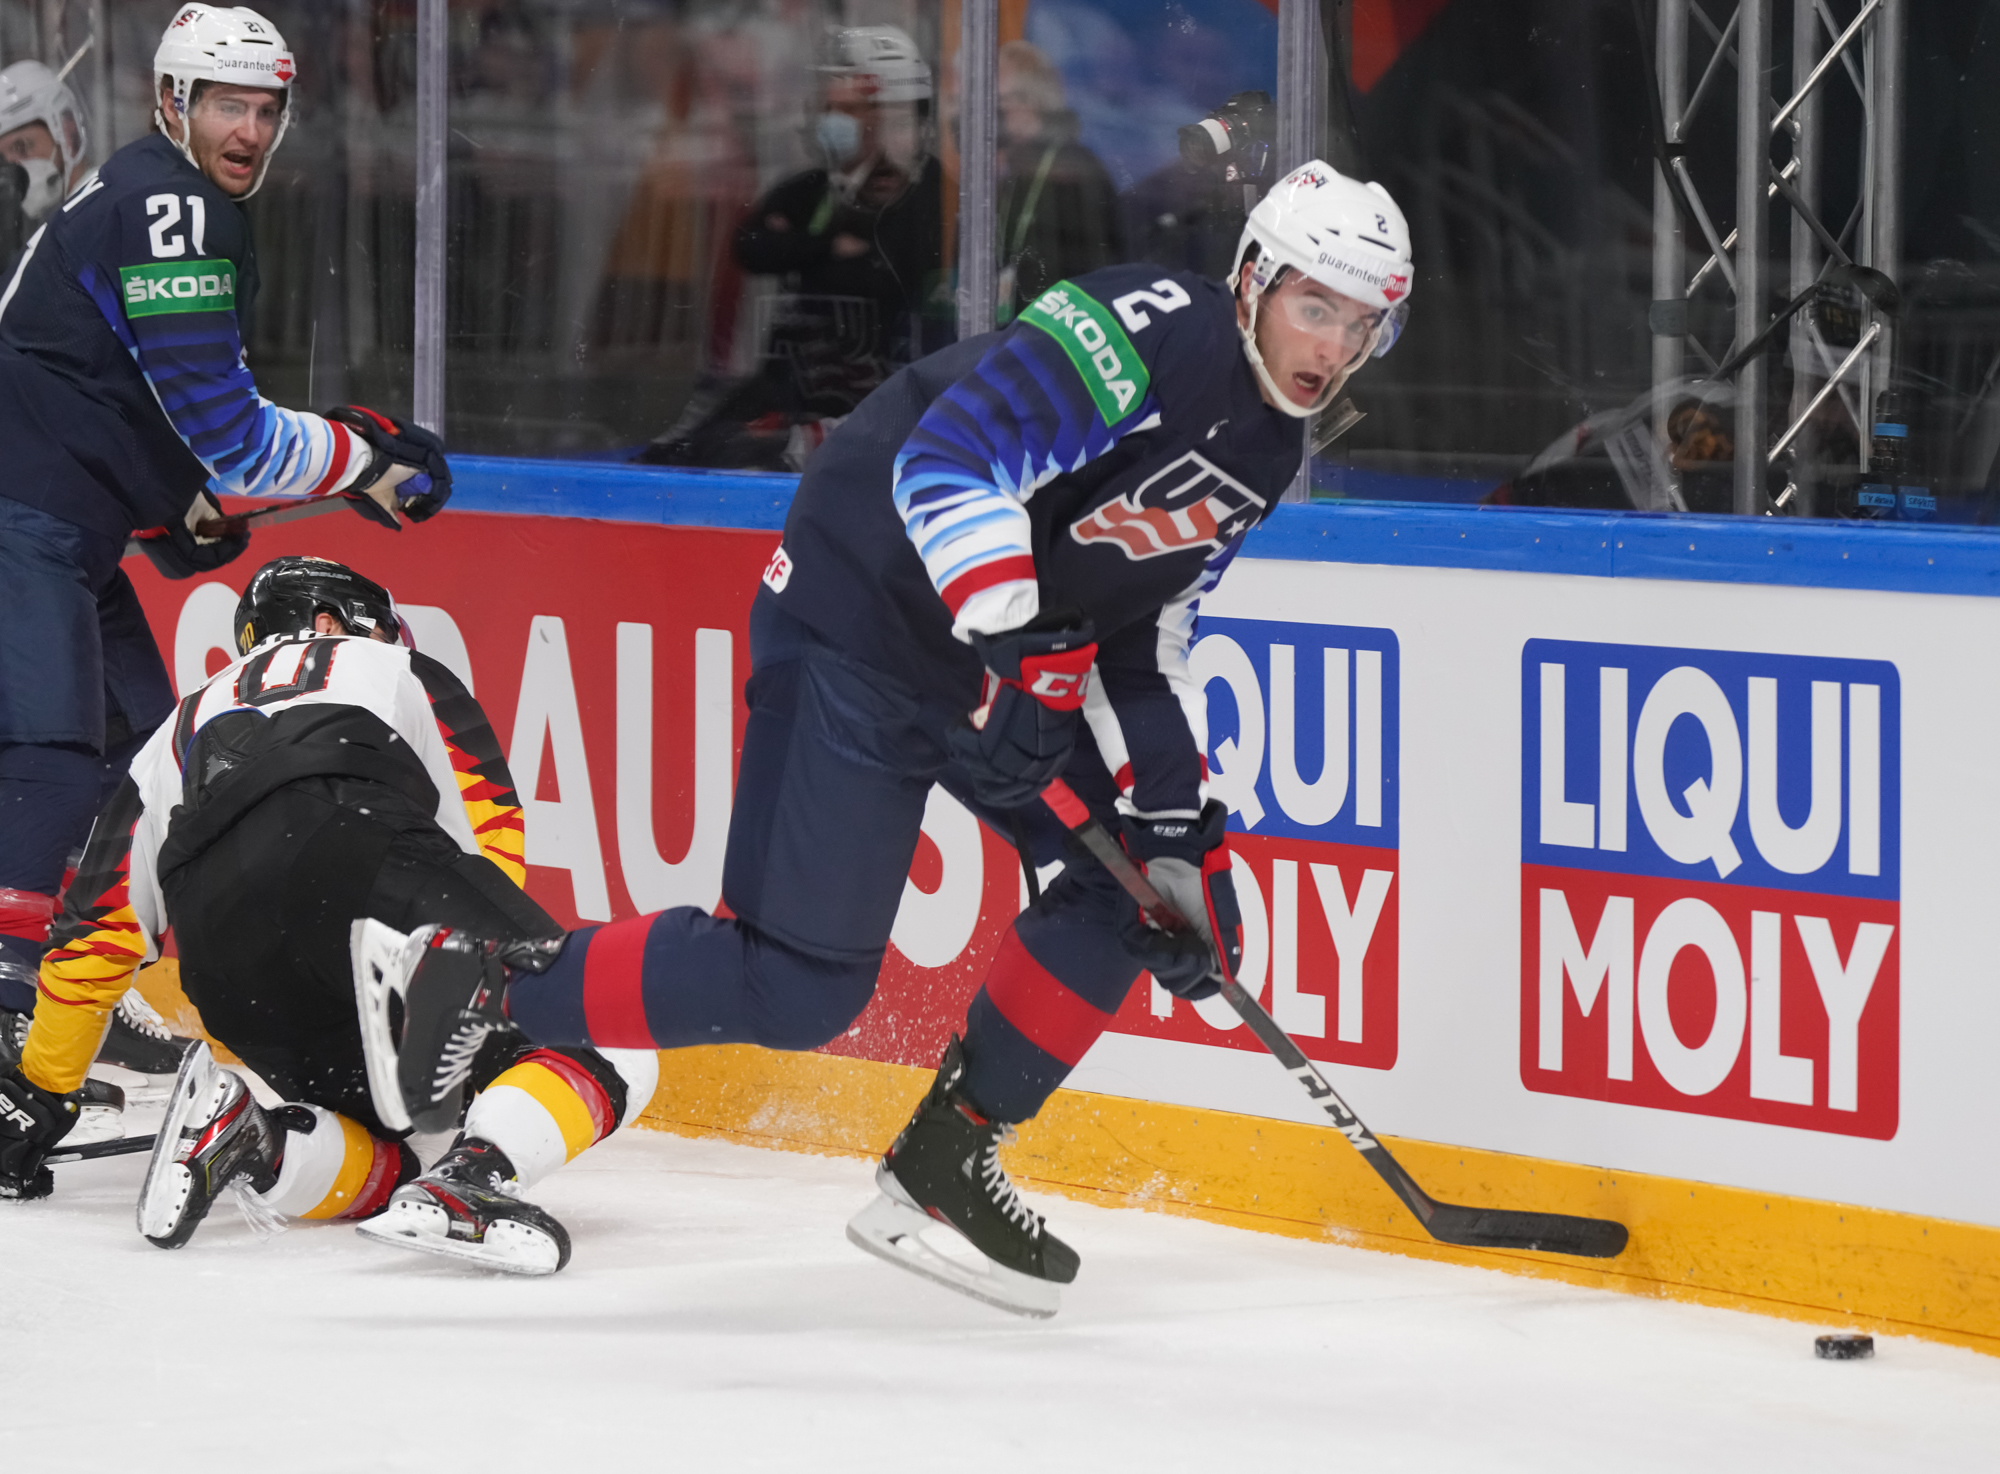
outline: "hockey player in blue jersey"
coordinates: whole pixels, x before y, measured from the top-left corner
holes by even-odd
[[[969,340],[912,365],[872,394],[808,465],[751,614],[750,704],[724,872],[725,920],[689,907],[573,932],[562,943],[501,945],[430,927],[405,938],[371,921],[355,925],[356,974],[375,1097],[384,1116],[433,1108],[487,1029],[503,1022],[543,1044],[675,1047],[721,1041],[810,1050],[844,1031],[870,999],[934,782],[1044,865],[1064,856],[1064,831],[1037,797],[1059,775],[1122,839],[1159,890],[1202,930],[1200,946],[1151,928],[1100,866],[1072,863],[1011,926],[926,1099],[880,1164],[881,1197],[849,1226],[861,1247],[965,1292],[1026,1314],[1050,1314],[1079,1261],[1020,1199],[995,1155],[1015,1124],[1032,1117],[1104,1029],[1143,969],[1181,997],[1208,997],[1242,949],[1221,804],[1205,796],[1206,705],[1186,663],[1198,603],[1298,472],[1304,418],[1329,406],[1350,374],[1395,340],[1411,286],[1407,226],[1388,194],[1314,162],[1287,175],[1250,215],[1228,283],[1141,265],[1108,268],[1050,287],[1004,331]],[[922,1234],[944,1224],[984,1256],[975,1268],[924,1248]]]
[[[281,409],[261,397],[243,357],[243,324],[257,289],[257,266],[241,202],[255,193],[287,128],[295,60],[277,29],[255,11],[186,4],[172,18],[155,56],[156,132],[115,152],[34,233],[0,295],[0,413],[8,459],[0,484],[0,1061],[24,1028],[66,861],[83,842],[104,791],[174,703],[174,692],[121,559],[132,534],[169,578],[209,572],[243,551],[245,533],[205,537],[196,526],[220,513],[213,492],[276,497],[348,496],[363,513],[396,526],[397,509],[420,521],[444,504],[450,479],[435,436],[352,406],[324,416]],[[115,1021],[106,1058],[153,1068],[142,1045]]]

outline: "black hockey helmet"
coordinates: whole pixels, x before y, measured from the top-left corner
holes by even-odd
[[[339,562],[312,556],[285,556],[263,565],[252,577],[235,611],[234,628],[239,654],[246,654],[271,636],[310,630],[317,613],[331,613],[353,634],[367,635],[380,628],[391,640],[408,640],[389,591]]]

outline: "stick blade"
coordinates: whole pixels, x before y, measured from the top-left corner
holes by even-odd
[[[1623,1252],[1630,1238],[1626,1226],[1616,1221],[1569,1215],[1440,1206],[1426,1227],[1435,1239],[1458,1246],[1559,1254],[1590,1258],[1613,1258]]]

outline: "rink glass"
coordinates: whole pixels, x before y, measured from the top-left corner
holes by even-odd
[[[1348,391],[1366,417],[1312,462],[1311,491],[1324,498],[1861,516],[1861,487],[1895,483],[1896,520],[1991,521],[2000,444],[2000,189],[1989,98],[2000,91],[2000,11],[1933,0],[1886,3],[1903,28],[1897,148],[1865,144],[1863,96],[1877,97],[1892,49],[1869,36],[1777,133],[1772,164],[1811,155],[1792,181],[1848,255],[1893,277],[1904,302],[1896,315],[1836,280],[1775,337],[1748,380],[1704,381],[1739,336],[1732,289],[1690,217],[1679,222],[1685,301],[1660,298],[1656,141],[1645,87],[1660,82],[1673,15],[1687,26],[1679,101],[1694,93],[1729,7],[1660,0],[1549,0],[1524,9],[1459,0],[1354,0],[1332,12],[1331,105],[1318,137],[1330,161],[1387,185],[1408,215],[1418,265],[1407,332]],[[514,0],[448,5],[446,432],[455,451],[623,461],[783,360],[792,399],[738,401],[776,433],[711,435],[680,464],[789,470],[840,413],[901,363],[952,340],[962,315],[959,0]],[[1180,160],[1176,132],[1246,90],[1281,93],[1278,0],[1003,0],[997,10],[996,179],[989,207],[999,321],[1046,283],[1122,258],[1225,274],[1242,224],[1242,188]],[[261,389],[282,404],[373,402],[402,412],[412,392],[416,0],[267,1],[299,60],[294,122],[251,213],[263,280],[247,346]],[[804,289],[793,273],[746,269],[733,238],[764,197],[825,159],[826,34],[833,25],[898,27],[932,74],[927,115],[885,111],[876,130],[891,153],[930,160],[922,239],[889,262],[895,298]],[[37,56],[59,66],[93,38],[69,78],[89,109],[97,158],[151,127],[151,55],[173,6],[160,0],[0,0],[0,63]],[[1718,236],[1736,229],[1737,84],[1726,62],[1677,148]],[[1773,113],[1859,9],[1856,0],[1765,0]],[[1770,204],[1761,256],[1768,318],[1824,269],[1829,251],[1782,201]],[[1878,322],[1887,336],[1819,405],[1746,500],[1735,451],[1747,434],[1769,448],[1803,415],[1860,333]],[[1885,460],[1875,409],[1886,394],[1903,431]]]

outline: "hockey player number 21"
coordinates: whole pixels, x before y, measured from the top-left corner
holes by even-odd
[[[182,197],[167,192],[150,196],[145,201],[146,214],[152,221],[148,229],[152,253],[156,258],[173,258],[188,255],[188,239],[176,228],[182,221]],[[186,200],[189,231],[193,239],[193,253],[197,258],[205,254],[205,203],[199,195],[187,195]]]
[[[1113,306],[1129,331],[1137,333],[1149,326],[1152,318],[1140,308],[1140,304],[1152,307],[1164,314],[1173,312],[1189,305],[1191,300],[1186,290],[1172,279],[1161,279],[1152,284],[1151,288],[1131,292],[1114,299]]]

